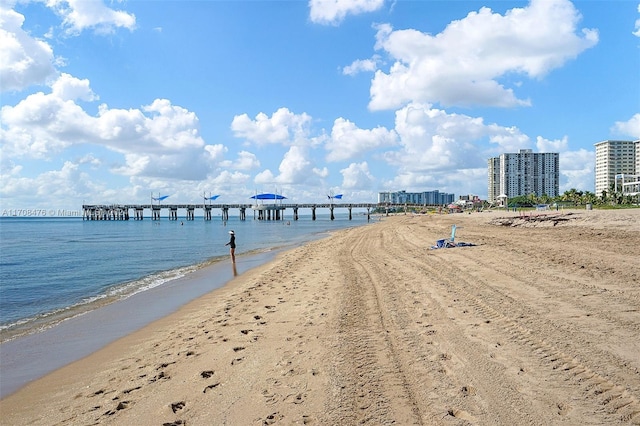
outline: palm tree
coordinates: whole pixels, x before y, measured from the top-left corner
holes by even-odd
[[[585,191],[582,195],[581,199],[581,203],[584,204],[595,204],[598,200],[597,196],[593,193],[588,191]]]
[[[540,203],[543,204],[551,204],[551,203],[553,200],[550,196],[545,193],[539,199]]]

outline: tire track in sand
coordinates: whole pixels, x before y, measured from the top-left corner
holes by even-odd
[[[510,279],[514,280],[514,285],[529,285],[522,278],[528,276],[523,273],[514,273],[518,268],[518,264],[510,264],[507,256],[500,259],[499,265],[486,259],[478,259],[469,253],[463,255],[459,252],[448,252],[446,256],[432,256],[422,266],[426,273],[438,273],[444,277],[444,283],[448,292],[455,295],[457,301],[462,301],[473,308],[478,317],[484,318],[510,340],[518,345],[531,356],[538,359],[542,367],[550,369],[558,382],[569,381],[578,387],[583,398],[594,403],[589,406],[596,407],[592,415],[601,418],[605,422],[629,422],[640,425],[640,406],[637,396],[628,389],[629,383],[621,382],[611,375],[598,372],[598,358],[602,361],[601,365],[621,365],[621,361],[612,359],[610,354],[591,348],[589,356],[597,355],[596,359],[586,359],[580,348],[570,345],[566,342],[578,342],[582,348],[590,345],[575,335],[571,336],[567,335],[568,331],[540,316],[521,302],[502,291],[488,281],[481,278],[495,276],[497,270],[510,270]],[[576,403],[585,406],[585,400]],[[558,409],[563,403],[559,402]]]
[[[381,307],[379,291],[378,276],[371,274],[369,262],[363,254],[369,251],[368,246],[375,239],[363,238],[358,231],[355,239],[349,239],[349,243],[342,246],[339,263],[343,281],[343,295],[336,326],[336,341],[333,349],[336,362],[332,376],[334,393],[330,399],[327,422],[335,425],[337,421],[344,424],[423,424],[419,406],[410,387],[398,353],[396,331],[389,323],[387,315]]]
[[[451,296],[445,282],[455,278],[456,274],[437,268],[425,270],[427,259],[423,240],[415,233],[415,225],[408,227],[399,226],[385,240],[389,255],[395,258],[401,257],[403,267],[385,278],[396,285],[387,287],[388,293],[411,294],[411,299],[400,300],[389,308],[394,311],[401,312],[407,317],[405,334],[413,337],[405,350],[412,351],[417,355],[428,354],[426,362],[412,364],[412,376],[429,375],[432,379],[433,391],[425,393],[423,403],[430,408],[430,422],[448,424],[453,418],[476,424],[546,424],[536,414],[535,408],[517,389],[517,385],[504,373],[502,365],[495,361],[484,345],[468,337],[465,332],[466,325],[459,323],[459,318],[451,317],[450,310],[452,304],[457,302],[457,298]],[[422,333],[415,329],[415,325],[428,326],[428,333]],[[421,382],[416,382],[415,386],[421,386]],[[422,319],[430,321],[426,325]]]

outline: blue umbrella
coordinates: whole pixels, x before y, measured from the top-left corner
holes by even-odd
[[[262,194],[258,194],[251,197],[250,198],[258,200],[280,200],[288,198],[278,194],[264,193]]]

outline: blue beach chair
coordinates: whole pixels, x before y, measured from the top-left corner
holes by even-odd
[[[449,239],[440,239],[436,241],[436,245],[431,247],[431,249],[438,249],[442,248],[455,247],[456,245],[455,240],[456,228],[457,230],[456,224],[452,225],[451,235]]]

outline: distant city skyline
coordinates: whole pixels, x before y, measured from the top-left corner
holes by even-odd
[[[195,203],[215,194],[219,203],[242,203],[258,192],[278,192],[294,203],[320,203],[330,194],[343,194],[342,202],[375,202],[379,192],[404,190],[411,192],[434,191],[487,197],[487,161],[503,153],[529,149],[536,153],[559,152],[559,193],[570,190],[594,191],[595,143],[604,140],[640,140],[640,1],[607,2],[558,0],[498,1],[319,0],[267,2],[244,1],[154,2],[135,0],[120,2],[59,0],[54,2],[6,0],[0,3],[0,206],[4,209],[78,209],[82,204],[145,203],[159,194],[174,203]]]
[[[388,191],[378,193],[377,203],[402,204],[429,205],[444,205],[454,202],[457,194],[441,192],[437,190],[417,192],[408,192],[404,190],[398,191]]]

